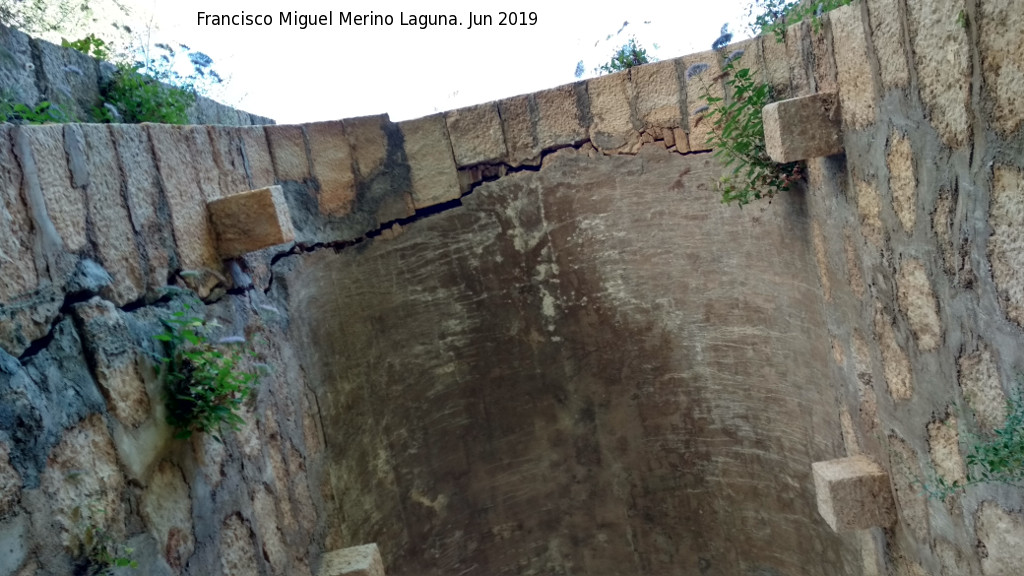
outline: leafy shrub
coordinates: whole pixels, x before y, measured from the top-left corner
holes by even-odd
[[[6,122],[26,124],[66,123],[73,121],[59,105],[46,101],[41,102],[33,108],[21,103],[16,103],[12,98],[0,97],[0,122]]]
[[[772,102],[771,85],[757,82],[749,68],[735,68],[739,55],[735,53],[725,59],[722,69],[729,98],[711,96],[709,87],[705,84],[704,97],[706,105],[697,121],[711,121],[711,129],[708,142],[715,151],[713,155],[723,159],[724,166],[732,169],[731,173],[721,178],[719,185],[724,203],[736,201],[741,207],[755,199],[770,198],[780,192],[788,191],[792,183],[801,177],[801,163],[778,164],[771,160],[766,151],[762,114],[763,107]],[[687,73],[688,77],[696,76],[692,67]]]
[[[75,558],[75,574],[85,576],[111,576],[113,568],[129,567],[136,568],[138,563],[130,558],[134,550],[121,544],[104,526],[106,511],[93,503],[84,508],[80,505],[73,508],[70,515],[72,526],[70,537],[70,546],[72,554]]]
[[[617,49],[608,63],[602,64],[598,69],[604,73],[613,73],[628,69],[632,67],[652,62],[645,49],[638,44],[635,37],[631,37],[626,44]],[[582,76],[579,73],[577,77]]]
[[[961,434],[967,440],[968,450],[965,458],[967,467],[964,481],[949,482],[938,476],[933,483],[923,484],[925,491],[930,497],[944,499],[954,494],[963,492],[967,487],[979,484],[994,483],[1016,486],[1024,489],[1024,395],[1018,391],[1007,401],[1007,416],[1003,426],[984,436]]]
[[[189,316],[184,312],[177,312],[171,319],[163,320],[165,331],[154,337],[165,344],[166,356],[159,357],[164,369],[167,421],[175,430],[175,438],[188,438],[195,432],[211,432],[217,440],[222,440],[216,432],[224,423],[236,431],[244,422],[237,412],[257,385],[257,374],[240,370],[244,354],[236,345],[244,341],[240,338],[228,338],[221,341],[225,346],[217,346],[208,339],[209,329],[215,325],[198,318]]]
[[[83,38],[75,41],[69,41],[63,38],[61,42],[61,47],[71,48],[100,60],[109,60],[110,54],[105,41],[95,36],[95,34],[89,34]]]
[[[753,19],[750,25],[751,32],[756,36],[771,32],[775,37],[777,42],[783,42],[785,38],[785,31],[788,26],[801,22],[810,17],[815,33],[820,29],[820,18],[822,14],[845,5],[849,5],[854,0],[822,0],[815,2],[802,2],[798,0],[755,0],[748,5],[747,16]]]
[[[171,124],[184,124],[188,122],[187,111],[195,101],[196,94],[190,89],[167,86],[150,77],[140,73],[138,65],[123,64],[118,64],[113,78],[103,91],[104,102],[114,107],[123,122],[130,123],[149,122]],[[100,121],[113,122],[118,120],[107,106],[96,108],[94,112]]]

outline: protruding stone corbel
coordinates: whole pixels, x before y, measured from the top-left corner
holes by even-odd
[[[293,241],[295,236],[290,213],[280,186],[275,185],[269,187],[231,195],[208,202],[208,209],[217,238],[219,252],[222,258],[227,259],[272,246]]]
[[[369,544],[336,550],[326,553],[322,558],[321,566],[318,576],[385,576],[383,564],[377,544]]]
[[[817,498],[818,511],[832,529],[837,532],[889,526],[896,521],[895,507],[888,475],[879,465],[864,455],[859,455],[851,457],[813,463],[812,468]]]
[[[834,93],[821,93],[772,103],[763,108],[762,113],[766,151],[774,162],[785,163],[836,154],[844,151],[838,100]]]

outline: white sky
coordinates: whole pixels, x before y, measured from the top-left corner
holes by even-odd
[[[725,21],[738,38],[746,36],[745,0],[696,0],[607,2],[602,8],[592,2],[575,9],[567,2],[524,0],[497,2],[485,0],[388,1],[372,0],[342,4],[301,0],[158,0],[133,0],[140,9],[153,10],[163,40],[184,43],[213,57],[216,71],[231,78],[223,100],[248,111],[275,119],[279,123],[294,123],[386,113],[395,121],[573,82],[577,62],[582,59],[588,76],[632,35],[655,57],[664,59],[709,49]],[[469,13],[497,15],[510,7],[537,14],[536,26],[499,26],[466,28]],[[272,14],[275,26],[198,26],[197,12],[218,13]],[[281,10],[323,14],[334,10],[334,27],[314,26],[303,29],[278,23]],[[456,14],[461,26],[422,29],[398,25],[401,14]],[[394,15],[394,26],[339,26],[338,10]],[[630,23],[617,38],[605,39],[619,30],[625,20]]]

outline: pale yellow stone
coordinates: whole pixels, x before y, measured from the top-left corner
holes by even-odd
[[[812,242],[819,276],[822,286],[824,297],[827,302],[832,301],[832,295],[831,282],[828,268],[825,239],[820,224],[816,221],[812,221]]]
[[[960,453],[959,442],[958,422],[955,414],[949,414],[946,419],[931,422],[928,426],[928,438],[932,462],[938,475],[949,484],[966,481],[966,472],[963,458]]]
[[[920,482],[923,477],[918,455],[906,440],[892,434],[888,438],[888,443],[892,486],[898,505],[900,522],[918,542],[927,542],[930,536],[928,502],[927,497],[921,489]]]
[[[699,151],[710,150],[711,146],[708,141],[712,131],[711,121],[705,112],[698,113],[697,111],[707,106],[706,99],[708,95],[718,98],[724,97],[724,87],[722,83],[718,53],[712,51],[708,51],[683,57],[683,63],[687,72],[696,64],[706,64],[708,68],[701,73],[684,79],[686,87],[686,97],[689,129],[688,140],[690,150],[695,152]]]
[[[839,95],[844,126],[856,130],[864,129],[875,122],[877,97],[875,84],[868,54],[866,29],[859,2],[830,11],[833,35],[833,52],[835,56],[839,89]]]
[[[904,46],[902,3],[897,0],[867,0],[872,41],[878,59],[883,89],[904,88],[909,84],[908,58]]]
[[[178,467],[166,459],[159,464],[151,477],[141,500],[141,515],[168,563],[174,570],[179,571],[186,565],[195,548],[192,519],[192,506],[188,487]]]
[[[907,3],[909,27],[915,66],[921,97],[926,107],[928,120],[937,129],[945,144],[952,147],[964,146],[969,141],[970,117],[969,104],[971,85],[970,79],[971,61],[967,31],[959,22],[959,14],[967,9],[965,0],[918,0]]]
[[[527,94],[504,99],[497,103],[502,123],[505,140],[508,151],[508,157],[510,165],[517,166],[526,163],[535,163],[540,155],[541,149],[535,139],[535,129],[530,109],[530,98]]]
[[[14,297],[27,293],[37,288],[39,280],[35,266],[33,251],[33,226],[29,210],[21,193],[22,173],[15,156],[11,141],[13,126],[9,124],[0,124],[0,266],[3,270],[3,282],[0,282],[0,305],[10,302]]]
[[[584,89],[581,84],[572,84],[541,91],[532,95],[535,102],[538,115],[536,126],[536,143],[541,150],[546,150],[554,147],[578,144],[587,138],[587,128],[583,123],[576,92]]]
[[[988,92],[995,101],[995,119],[1001,134],[1008,136],[1016,131],[1024,121],[1024,32],[1024,0],[981,0],[979,4],[980,12],[980,32],[978,36],[980,44],[983,80]],[[952,2],[957,6],[961,2]]]
[[[1003,390],[998,370],[987,346],[981,345],[978,350],[964,355],[958,360],[959,383],[965,398],[980,426],[985,430],[993,430],[1004,425],[1007,414],[1006,396]]]
[[[439,114],[399,123],[399,128],[402,132],[407,159],[410,167],[412,201],[416,209],[422,208],[459,198],[461,194],[458,181],[456,167],[444,117]]]
[[[312,171],[320,186],[317,198],[320,212],[327,216],[343,216],[351,213],[354,208],[356,193],[356,183],[351,149],[345,133],[342,121],[329,121],[303,125],[308,140]]]
[[[883,242],[883,229],[880,217],[880,207],[881,201],[879,192],[873,183],[856,178],[854,178],[856,201],[862,235],[872,244],[876,247],[881,247]]]
[[[840,123],[837,100],[834,94],[826,93],[775,102],[764,107],[762,117],[766,151],[775,162],[785,163],[832,155],[842,152],[844,148]]]
[[[367,179],[379,173],[383,166],[387,155],[387,137],[384,131],[384,125],[389,122],[387,114],[383,115],[362,117],[343,120],[344,130],[350,144],[356,168],[361,178]]]
[[[921,350],[928,351],[936,349],[942,340],[942,326],[937,311],[937,303],[926,271],[922,262],[912,259],[908,259],[902,263],[897,280],[898,296],[900,307],[906,316]]]
[[[293,241],[295,236],[289,209],[285,201],[281,187],[277,185],[231,195],[210,202],[208,208],[218,241],[218,248],[222,258],[230,258],[265,248]]]
[[[311,177],[310,168],[310,160],[308,156],[306,140],[302,126],[294,125],[272,125],[265,127],[272,162],[277,181],[302,181]]]
[[[245,154],[248,180],[248,188],[255,189],[266,187],[276,184],[274,167],[264,126],[249,126],[238,128]]]
[[[912,234],[916,219],[917,181],[914,166],[913,152],[909,138],[897,131],[893,131],[890,137],[887,153],[887,163],[889,174],[889,184],[894,210],[904,229],[908,234]]]
[[[673,128],[683,126],[684,112],[681,108],[682,97],[681,92],[682,83],[678,77],[674,59],[630,68],[630,77],[635,103],[637,119],[647,127],[656,127]]]
[[[629,101],[628,74],[618,73],[587,80],[587,90],[589,95],[592,120],[590,127],[590,139],[594,146],[603,152],[616,152],[635,153],[640,147],[640,135],[632,123]]]
[[[29,150],[33,157],[37,176],[43,197],[46,211],[67,250],[76,252],[86,247],[88,242],[87,233],[86,201],[83,190],[72,186],[64,144],[62,125],[43,125],[41,126],[20,126],[16,128],[26,136]]]
[[[318,576],[385,576],[383,564],[377,544],[366,544],[332,551],[324,554],[321,563],[321,568]]]
[[[1016,167],[997,165],[994,169],[989,215],[989,222],[992,232],[988,240],[988,254],[1001,305],[1009,318],[1020,326],[1024,327],[1024,228],[1021,224],[1024,220],[1024,172]]]
[[[457,166],[461,168],[482,163],[501,162],[507,155],[506,145],[496,102],[487,103],[451,111],[444,114]]]
[[[894,400],[906,400],[912,397],[913,391],[912,375],[908,358],[905,349],[898,343],[893,326],[893,319],[886,313],[879,303],[876,307],[874,319],[875,336],[880,348],[882,356],[883,371],[889,393]]]
[[[244,148],[238,128],[231,126],[207,126],[213,152],[213,159],[216,166],[219,186],[222,194],[228,195],[251,189],[246,171],[246,159],[243,152]]]
[[[839,532],[889,526],[895,521],[895,508],[888,475],[879,465],[866,456],[859,455],[845,458],[812,463],[812,467],[819,514],[834,531]]]

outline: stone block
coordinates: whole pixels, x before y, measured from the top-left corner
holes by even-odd
[[[590,101],[592,120],[590,128],[590,138],[595,147],[603,151],[632,153],[638,151],[640,144],[640,137],[632,122],[628,78],[626,73],[618,73],[587,80],[587,89]]]
[[[559,146],[565,146],[578,144],[587,138],[587,128],[584,124],[579,105],[580,99],[585,97],[585,83],[565,85],[535,93],[531,96],[535,102],[537,114],[535,138],[538,147],[543,150]]]
[[[630,74],[637,118],[647,128],[653,127],[672,128],[682,126],[683,118],[681,84],[674,59],[645,65],[630,69]]]
[[[758,38],[762,45],[762,55],[764,62],[764,80],[772,86],[773,93],[776,97],[783,98],[789,97],[791,93],[790,86],[790,76],[785,43],[777,41],[774,35],[767,35]]]
[[[921,98],[925,105],[928,119],[939,132],[946,145],[956,147],[966,144],[970,135],[971,52],[967,30],[958,22],[960,12],[967,9],[965,0],[915,0],[907,3],[908,16],[911,44]],[[986,36],[983,32],[980,40],[984,44]],[[1012,33],[1019,38],[1019,28]],[[983,50],[982,61],[987,61]]]
[[[481,163],[498,162],[505,159],[507,152],[504,135],[496,103],[487,103],[451,111],[444,114],[457,166],[461,168]]]
[[[294,125],[273,125],[265,128],[274,171],[278,182],[291,180],[300,181],[310,178],[310,161],[308,157],[306,140],[302,126]]]
[[[18,101],[34,107],[41,99],[36,84],[35,67],[32,60],[30,36],[16,29],[0,25],[0,53],[9,56],[0,58],[0,85],[12,91],[14,96]]]
[[[994,112],[996,124],[1001,133],[1008,136],[1017,130],[1024,120],[1024,71],[1024,0],[981,0],[980,5],[980,43],[983,79],[989,95],[994,99]],[[956,62],[969,70],[970,63],[969,59],[964,63]],[[953,2],[954,8],[959,8],[960,2]],[[958,45],[957,50],[958,58],[962,51]],[[964,89],[970,85],[965,83]],[[959,113],[959,97],[957,103]]]
[[[320,212],[328,216],[345,216],[353,211],[356,194],[356,183],[351,148],[341,121],[329,121],[304,125],[308,143],[313,176],[319,181],[320,187],[317,199]]]
[[[217,238],[219,252],[222,258],[232,258],[250,252],[276,245],[293,241],[295,236],[290,214],[281,187],[277,185],[228,196],[211,201],[208,205],[209,212]]]
[[[823,93],[776,102],[765,106],[762,113],[766,148],[769,155],[775,162],[784,163],[836,154],[844,151],[837,101],[834,93]]]
[[[524,164],[535,164],[539,161],[541,149],[536,140],[534,121],[531,111],[532,105],[530,95],[521,95],[498,101],[498,108],[502,123],[508,154],[508,162],[513,166],[518,166]]]
[[[94,59],[74,49],[64,48],[40,39],[33,39],[34,56],[38,58],[39,68],[35,71],[37,78],[42,78],[43,93],[40,98],[60,106],[71,122],[90,122],[93,107],[100,103],[98,64]]]
[[[443,114],[434,115],[399,123],[399,128],[403,135],[406,154],[410,168],[412,189],[411,193],[414,206],[418,209],[459,198],[461,194],[459,186],[456,167],[445,121]]]
[[[788,27],[784,40],[792,93],[794,97],[805,96],[813,93],[811,82],[813,75],[813,66],[811,62],[812,54],[810,24],[805,22],[801,22]]]
[[[385,574],[379,550],[376,544],[369,544],[365,545],[341,549],[326,553],[322,559],[319,576],[384,576]]]
[[[270,186],[276,183],[273,164],[264,126],[238,127],[246,161],[246,173],[249,179],[249,188],[254,189]]]
[[[991,264],[1000,304],[1008,317],[1020,326],[1024,327],[1024,227],[1020,226],[1024,218],[1024,171],[1013,166],[996,164],[994,170],[988,223],[992,231],[988,243],[988,254]]]
[[[813,463],[812,468],[817,498],[818,512],[835,532],[890,526],[895,520],[895,507],[888,475],[879,465],[863,455]]]
[[[343,120],[345,134],[349,141],[356,169],[360,178],[367,179],[378,173],[384,165],[387,154],[387,136],[384,130],[384,126],[390,123],[388,116],[384,115],[363,117]]]
[[[246,160],[239,130],[233,126],[218,125],[206,127],[210,139],[219,187],[222,193],[232,193],[237,191],[253,189],[249,184],[246,168]]]
[[[844,125],[857,130],[865,128],[875,122],[878,96],[868,53],[867,30],[860,4],[853,4],[833,10],[829,15],[832,24],[833,40],[833,52],[835,59],[839,89],[839,97]]]
[[[909,70],[903,31],[903,9],[899,0],[867,0],[872,40],[878,60],[883,89],[904,88],[909,84]]]
[[[689,125],[688,142],[691,151],[711,150],[708,140],[712,131],[711,123],[706,116],[706,95],[718,98],[723,98],[725,94],[721,78],[719,55],[713,51],[707,51],[702,53],[686,56],[682,59],[686,69],[686,100],[688,108],[688,121]],[[677,149],[679,139],[677,135]]]
[[[25,196],[32,204],[32,198],[41,194],[43,203],[41,216],[51,223],[64,247],[69,251],[76,252],[87,245],[86,205],[83,191],[72,186],[64,142],[64,132],[61,125],[43,125],[39,126],[19,126],[15,138],[16,153],[21,161]],[[31,155],[32,171],[26,165],[26,158]]]
[[[3,256],[4,281],[0,283],[0,305],[8,303],[15,297],[35,290],[39,282],[39,277],[35,266],[33,244],[34,228],[28,207],[21,192],[22,176],[20,167],[16,159],[10,136],[13,129],[10,124],[0,124],[0,214],[4,215],[0,220],[0,252]],[[4,33],[4,29],[0,26],[0,34]]]
[[[169,566],[177,573],[186,565],[195,548],[192,518],[192,506],[189,487],[178,467],[166,459],[157,466],[141,498],[141,515],[151,533],[156,540]]]
[[[86,145],[86,163],[89,183],[86,189],[87,204],[93,241],[101,264],[112,274],[112,282],[103,293],[118,306],[122,306],[141,297],[145,290],[145,283],[140,256],[135,241],[128,209],[122,191],[122,174],[111,133],[105,125],[88,124],[79,126]]]

